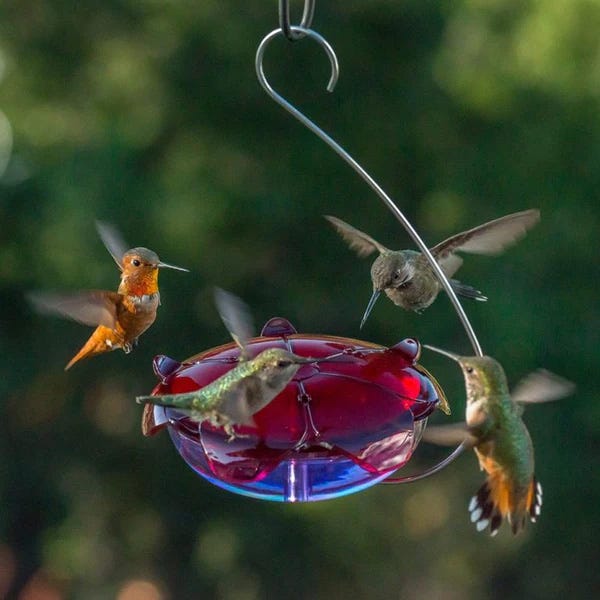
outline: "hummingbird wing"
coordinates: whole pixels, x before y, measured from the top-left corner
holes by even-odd
[[[230,390],[225,393],[218,409],[218,411],[229,418],[234,424],[249,425],[255,424],[251,417],[269,403],[272,398],[269,394],[265,394],[264,387],[258,376],[252,375],[246,377],[240,381]]]
[[[463,259],[458,255],[449,253],[448,255],[436,257],[439,264],[442,269],[447,277],[452,277],[460,267],[463,263]]]
[[[524,377],[516,386],[511,395],[513,401],[523,404],[526,403],[539,403],[557,400],[570,395],[575,391],[575,384],[542,368]]]
[[[106,248],[112,256],[120,270],[122,270],[122,260],[124,255],[130,247],[127,245],[119,231],[113,226],[107,223],[97,220],[96,221],[96,228],[99,235]]]
[[[524,236],[526,232],[540,220],[540,212],[536,209],[530,209],[501,217],[469,230],[455,235],[434,246],[431,251],[438,261],[442,262],[450,254],[454,252],[462,252],[489,255],[497,255]]]
[[[214,292],[215,302],[221,318],[236,344],[240,347],[241,352],[240,357],[243,361],[247,359],[247,344],[254,334],[254,328],[250,311],[247,305],[238,297],[222,289],[217,287]]]
[[[323,216],[330,222],[341,236],[349,245],[351,249],[355,250],[360,257],[364,257],[369,255],[376,250],[382,253],[387,252],[390,250],[366,234],[358,230],[340,219],[329,215]]]
[[[422,436],[423,441],[434,444],[444,446],[455,446],[464,442],[469,446],[474,446],[477,442],[477,438],[470,431],[465,423],[453,423],[451,424],[435,426],[426,426]]]
[[[121,295],[116,292],[92,290],[71,294],[56,294],[39,292],[27,294],[29,301],[39,313],[47,315],[59,315],[69,318],[86,325],[95,326],[102,325],[114,329],[117,323],[117,305],[121,299]]]

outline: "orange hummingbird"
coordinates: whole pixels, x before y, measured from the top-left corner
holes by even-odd
[[[162,262],[156,253],[144,247],[138,247],[127,250],[127,246],[118,231],[110,225],[97,221],[96,228],[104,244],[121,271],[121,281],[117,291],[91,290],[71,294],[31,293],[28,298],[39,312],[45,314],[57,314],[96,328],[85,344],[66,366],[65,371],[82,359],[122,348],[125,353],[129,353],[137,344],[139,336],[147,330],[155,320],[160,300],[158,285],[158,268],[168,268],[188,272],[186,269]]]

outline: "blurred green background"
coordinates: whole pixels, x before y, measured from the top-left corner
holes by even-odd
[[[407,487],[377,487],[343,499],[310,505],[276,505],[227,494],[196,477],[178,456],[166,434],[146,440],[140,433],[141,410],[132,399],[154,387],[151,359],[158,352],[180,359],[229,340],[212,302],[212,285],[221,285],[250,303],[258,326],[272,315],[287,316],[300,331],[359,336],[358,323],[371,292],[368,260],[359,260],[321,217],[333,213],[393,248],[413,247],[407,235],[373,193],[335,154],[266,96],[254,75],[254,53],[261,38],[278,25],[276,0],[110,0],[106,2],[51,0],[5,0],[0,7],[0,108],[14,131],[12,154],[8,124],[0,118],[0,350],[0,596],[22,600],[215,598],[225,600],[341,598],[590,598],[600,587],[597,562],[599,512],[598,403],[598,231],[600,171],[600,6],[599,0],[334,0],[318,3],[313,27],[334,45],[342,68],[336,92],[327,94],[328,60],[315,42],[275,40],[266,52],[265,69],[272,84],[345,146],[388,191],[431,245],[452,234],[516,210],[539,206],[543,221],[502,258],[467,257],[459,278],[484,290],[490,301],[465,305],[486,351],[502,361],[512,383],[540,365],[575,381],[579,390],[570,400],[528,409],[525,418],[536,446],[537,472],[545,491],[542,518],[516,538],[505,527],[495,539],[477,533],[468,518],[466,504],[483,479],[471,452],[435,477]],[[191,268],[189,275],[166,271],[161,274],[162,305],[157,320],[133,354],[111,353],[62,370],[92,331],[72,322],[36,316],[22,298],[29,289],[117,288],[118,271],[93,229],[96,217],[117,225],[132,246],[150,246],[166,261]],[[448,300],[443,296],[422,315],[405,313],[381,299],[360,337],[388,345],[408,336],[468,354],[471,349]],[[455,366],[429,353],[421,360],[443,382],[459,420],[464,410],[462,379]],[[444,451],[422,445],[406,472],[431,465]],[[300,1],[291,4],[298,21]]]

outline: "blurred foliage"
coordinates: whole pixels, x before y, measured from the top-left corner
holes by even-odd
[[[370,293],[369,262],[357,259],[320,216],[336,214],[392,247],[411,247],[407,235],[366,186],[329,149],[268,99],[256,81],[253,60],[258,41],[277,24],[277,2],[220,0],[112,0],[105,2],[50,0],[5,0],[0,7],[0,108],[12,128],[13,150],[0,181],[0,346],[4,357],[0,377],[0,597],[43,599],[328,598],[589,598],[600,586],[596,559],[598,514],[598,385],[584,379],[598,368],[598,190],[600,186],[600,2],[596,0],[334,0],[318,3],[314,27],[332,43],[341,62],[341,78],[333,95],[325,92],[329,63],[316,43],[275,40],[267,52],[265,68],[272,84],[336,138],[381,182],[432,245],[456,232],[519,209],[541,207],[542,223],[502,258],[467,257],[460,277],[487,292],[490,302],[466,306],[486,350],[502,361],[512,382],[541,365],[578,382],[576,398],[529,410],[526,416],[535,444],[545,503],[540,522],[515,539],[504,529],[495,540],[474,531],[465,506],[481,480],[473,455],[466,456],[434,478],[404,488],[380,487],[350,497],[312,505],[278,505],[236,497],[199,480],[180,460],[166,435],[142,439],[134,396],[152,388],[151,358],[159,352],[181,359],[228,338],[211,302],[215,283],[238,294],[251,305],[258,323],[276,314],[289,317],[301,331],[358,336],[358,322]],[[150,246],[165,260],[192,268],[193,274],[162,273],[160,316],[132,355],[115,352],[61,371],[90,332],[75,323],[37,317],[24,302],[23,292],[33,289],[117,288],[117,271],[94,231],[96,217],[117,224],[131,244]],[[387,345],[409,335],[465,353],[470,349],[448,301],[442,297],[423,315],[407,314],[381,300],[361,336]],[[454,366],[428,353],[423,359],[445,385],[459,419],[464,407],[461,377]],[[0,120],[0,167],[10,152],[10,128]],[[414,460],[415,467],[431,464],[443,452],[423,446]]]

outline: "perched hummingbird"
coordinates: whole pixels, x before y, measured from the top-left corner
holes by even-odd
[[[222,426],[231,439],[235,437],[233,426],[237,424],[253,425],[252,416],[271,402],[286,386],[303,364],[316,363],[315,359],[301,357],[283,349],[277,348],[266,349],[253,358],[248,357],[247,341],[252,337],[252,328],[250,315],[246,305],[236,296],[217,288],[215,292],[215,301],[222,319],[240,350],[239,364],[206,386],[196,391],[184,393],[158,396],[141,396],[137,398],[137,403],[147,403],[176,408],[188,414],[191,419],[200,422],[207,420],[215,426]]]
[[[62,315],[84,324],[97,327],[83,347],[69,362],[64,369],[67,370],[81,359],[122,348],[128,354],[137,343],[139,336],[147,330],[154,321],[160,301],[158,285],[158,268],[169,268],[187,272],[187,269],[161,262],[156,253],[146,248],[140,247],[128,249],[116,228],[101,222],[95,222],[100,237],[121,271],[121,282],[117,292],[98,290],[92,290],[69,294],[35,293],[29,294],[29,300],[40,313]]]
[[[479,461],[480,468],[488,473],[486,481],[472,498],[468,507],[471,519],[479,532],[489,526],[491,536],[496,534],[504,518],[508,520],[515,535],[524,527],[527,517],[534,523],[541,512],[542,488],[534,473],[534,450],[529,433],[522,419],[523,408],[521,404],[553,401],[573,393],[574,384],[545,370],[538,370],[525,377],[510,394],[503,367],[490,356],[476,357],[463,357],[425,344],[425,347],[449,357],[459,363],[464,375],[467,396],[466,407],[466,423],[427,427],[422,438],[429,442],[444,445],[454,445],[465,442],[474,449]]]
[[[373,292],[360,326],[362,328],[382,290],[397,305],[405,309],[419,312],[431,305],[436,298],[442,286],[426,257],[419,252],[411,250],[392,251],[366,234],[333,216],[325,216],[347,243],[361,256],[367,256],[377,249],[379,253],[371,268],[371,277],[373,285]],[[496,255],[525,235],[526,231],[538,222],[540,217],[539,209],[531,209],[502,217],[451,237],[431,248],[431,252],[447,277],[451,277],[460,267],[463,261],[455,252]],[[481,292],[452,278],[450,282],[455,292],[465,297],[483,301],[488,300]]]

